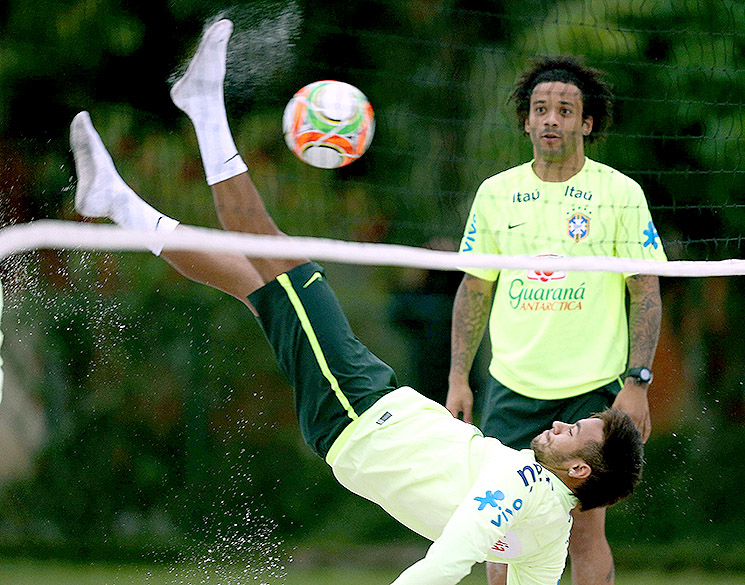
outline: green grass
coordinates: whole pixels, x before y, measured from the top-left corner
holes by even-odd
[[[379,570],[363,567],[303,568],[289,565],[286,578],[272,577],[263,571],[253,571],[245,566],[190,565],[158,566],[130,565],[82,564],[13,560],[0,561],[0,585],[243,585],[268,583],[272,585],[282,583],[290,585],[382,585],[392,582],[397,575],[397,570],[388,568]],[[676,573],[621,571],[617,577],[616,585],[679,585],[684,582],[699,585],[741,585],[745,580],[745,574],[710,574],[692,571]],[[486,585],[482,566],[478,566],[468,578],[462,581],[463,585]],[[569,578],[564,578],[562,585],[569,583]]]

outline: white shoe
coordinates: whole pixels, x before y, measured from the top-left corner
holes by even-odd
[[[204,34],[194,55],[188,66],[185,74],[173,86],[170,93],[172,100],[176,106],[190,116],[197,114],[211,105],[213,99],[217,99],[217,103],[223,103],[223,87],[226,69],[227,44],[233,29],[233,23],[227,19],[223,19],[210,26]]]
[[[121,178],[115,168],[113,161],[93,126],[88,111],[83,111],[76,115],[71,124],[70,140],[77,174],[77,183],[75,195],[75,208],[81,215],[89,217],[111,217],[112,210],[117,193],[125,193],[131,190]]]

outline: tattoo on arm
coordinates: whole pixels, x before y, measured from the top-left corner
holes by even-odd
[[[626,280],[630,295],[629,324],[629,367],[651,367],[659,338],[662,312],[661,300],[659,288],[659,277],[650,275],[635,275]]]
[[[481,342],[489,314],[493,297],[493,284],[466,276],[458,289],[454,302],[451,339],[451,375],[460,375],[467,376],[470,371],[475,355]]]
[[[605,580],[609,583],[613,582],[613,581],[615,574],[615,566],[614,561],[615,560],[611,559],[611,567],[607,575],[606,576]]]

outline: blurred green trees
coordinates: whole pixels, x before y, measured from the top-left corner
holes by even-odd
[[[550,53],[585,54],[590,63],[607,71],[617,93],[616,122],[608,139],[589,153],[641,182],[671,259],[717,259],[742,257],[743,127],[745,8],[735,1],[549,0],[471,2],[464,0],[276,1],[223,3],[209,0],[161,3],[84,0],[49,3],[9,0],[0,9],[0,187],[3,224],[48,217],[74,219],[71,198],[74,170],[68,148],[68,124],[77,111],[88,108],[124,179],[157,207],[187,223],[217,227],[192,130],[168,98],[168,79],[191,53],[205,21],[223,13],[236,21],[226,92],[238,146],[280,227],[293,234],[424,245],[436,238],[458,242],[473,193],[482,179],[531,157],[507,99],[516,77],[533,56]],[[6,261],[2,269],[9,303],[3,321],[10,357],[17,347],[38,356],[41,372],[24,381],[24,389],[43,405],[49,433],[31,476],[5,486],[0,495],[0,550],[45,550],[94,555],[164,548],[192,538],[214,539],[238,525],[255,532],[369,540],[407,535],[379,511],[338,489],[328,470],[301,446],[291,408],[291,396],[250,313],[235,300],[186,282],[150,255],[42,251]],[[742,543],[736,493],[745,473],[734,463],[743,456],[743,338],[737,331],[744,303],[733,279],[664,279],[666,326],[657,359],[661,372],[652,391],[658,431],[649,443],[646,486],[635,499],[613,511],[609,529],[613,542],[677,542],[694,549],[700,541]],[[320,78],[338,78],[359,86],[375,106],[378,127],[371,150],[358,162],[334,173],[300,164],[282,144],[281,110],[297,88]],[[409,342],[388,320],[390,291],[403,288],[417,276],[402,270],[332,266],[328,269],[356,332],[374,351],[402,372],[412,371]],[[31,338],[13,336],[27,326],[38,332]]]

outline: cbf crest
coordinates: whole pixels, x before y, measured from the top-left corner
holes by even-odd
[[[576,243],[584,239],[589,235],[590,229],[590,223],[591,219],[589,211],[585,209],[575,209],[569,213],[567,232],[570,238],[572,238]]]

